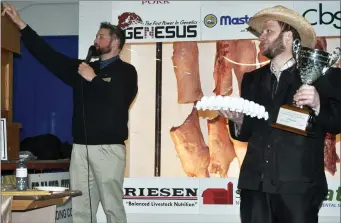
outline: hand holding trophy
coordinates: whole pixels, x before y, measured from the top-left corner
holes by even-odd
[[[327,70],[331,67],[340,59],[341,53],[341,49],[338,47],[330,54],[327,52],[321,50],[308,48],[309,47],[301,47],[300,40],[296,39],[293,43],[293,51],[296,61],[296,65],[299,71],[300,76],[303,84],[307,85],[311,85],[318,79],[325,74]],[[306,136],[312,137],[313,133],[312,129],[314,124],[313,119],[314,115],[311,115],[311,109],[305,106],[298,106],[294,101],[292,105],[282,105],[279,112],[276,122],[271,127],[277,128],[295,133]]]

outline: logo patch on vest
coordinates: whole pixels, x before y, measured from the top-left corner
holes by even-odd
[[[106,77],[108,78],[102,78],[104,81],[109,82],[111,81],[111,77]]]

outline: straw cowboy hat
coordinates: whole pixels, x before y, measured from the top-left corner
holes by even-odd
[[[297,30],[300,36],[301,40],[301,45],[304,47],[314,48],[316,43],[316,34],[311,24],[301,15],[295,11],[279,5],[273,7],[264,9],[257,13],[248,21],[248,25],[251,27],[250,31],[256,35],[260,35],[262,32],[262,28],[265,21],[271,20],[275,20],[283,22],[288,24]]]

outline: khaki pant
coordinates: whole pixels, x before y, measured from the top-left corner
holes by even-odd
[[[12,213],[11,209],[12,207],[12,203],[13,197],[11,196],[2,196],[1,194],[1,223],[11,223],[12,221]]]
[[[107,219],[107,223],[127,223],[125,210],[123,204],[123,187],[126,151],[124,145],[88,145],[89,165],[89,189],[88,188],[88,173],[87,150],[85,145],[74,144],[73,147],[71,159],[70,170],[71,188],[74,190],[80,190],[83,194],[72,199],[72,209],[73,223],[86,223],[91,222],[89,195],[89,190],[90,189],[92,216],[92,223],[97,223],[96,214],[100,200]]]

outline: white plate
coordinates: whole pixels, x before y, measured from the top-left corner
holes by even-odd
[[[42,186],[40,187],[36,187],[33,189],[45,191],[58,192],[64,192],[64,191],[69,189],[70,188],[62,187],[56,187],[46,186]]]

